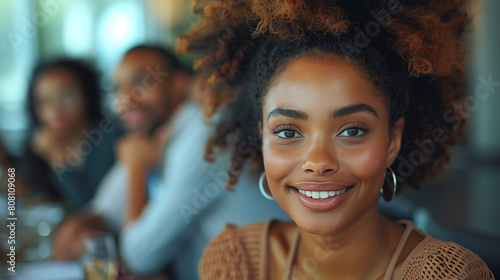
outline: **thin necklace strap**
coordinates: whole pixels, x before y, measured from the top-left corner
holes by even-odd
[[[293,266],[296,255],[297,254],[298,246],[300,239],[300,231],[298,227],[297,226],[297,230],[294,239],[286,265],[286,275],[284,279],[292,279]]]
[[[388,280],[392,279],[397,261],[407,241],[413,230],[413,224],[410,222],[401,221],[406,227],[395,250],[386,270],[384,280]]]
[[[270,276],[270,266],[268,258],[269,255],[270,257],[270,248],[269,244],[270,236],[270,230],[272,225],[274,221],[270,220],[267,224],[261,237],[261,241],[264,246],[263,245],[263,249],[261,252],[261,271],[260,270],[261,275],[260,279],[268,279]]]

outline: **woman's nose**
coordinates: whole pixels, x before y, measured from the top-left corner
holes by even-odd
[[[306,157],[302,165],[302,170],[306,173],[310,175],[321,176],[325,176],[330,175],[336,172],[339,167],[338,163],[337,156],[333,143],[328,143],[325,141],[314,141],[311,145],[306,155]]]

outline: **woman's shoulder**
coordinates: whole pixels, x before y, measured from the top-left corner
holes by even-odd
[[[204,252],[199,267],[199,271],[200,279],[258,279],[260,272],[260,263],[264,255],[265,249],[269,235],[271,226],[280,226],[286,224],[278,221],[270,220],[270,221],[245,225],[238,227],[230,224],[209,243]]]
[[[466,248],[459,245],[453,242],[447,242],[439,240],[427,235],[423,241],[416,247],[407,258],[401,269],[401,279],[429,279],[430,275],[434,279],[468,279],[473,280],[494,279],[494,276],[482,259],[474,253]]]
[[[260,253],[264,235],[269,226],[272,221],[267,222],[251,224],[239,227],[230,224],[211,241],[205,249],[199,267],[199,273],[200,279],[255,279],[258,275],[258,262],[260,258]]]

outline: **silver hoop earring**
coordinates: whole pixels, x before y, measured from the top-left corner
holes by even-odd
[[[397,189],[397,179],[395,173],[391,167],[387,167],[387,168],[391,174],[392,182],[393,183],[391,183],[389,179],[387,179],[387,174],[385,180],[385,181],[382,188],[381,189],[380,193],[381,193],[385,201],[389,202],[393,199],[396,193]],[[392,187],[390,185],[392,184]]]
[[[265,170],[260,177],[259,182],[259,188],[261,193],[266,199],[271,200],[275,200],[274,198],[265,191],[264,187],[263,183],[264,185],[265,174],[266,176]]]

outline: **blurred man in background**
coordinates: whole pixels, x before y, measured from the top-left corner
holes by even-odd
[[[140,205],[145,204],[149,196],[158,188],[160,181],[160,174],[159,165],[162,161],[164,148],[168,137],[168,131],[178,110],[186,99],[186,92],[189,81],[189,75],[182,67],[177,58],[170,52],[160,47],[143,45],[132,48],[125,55],[115,71],[116,98],[115,109],[119,114],[129,132],[117,145],[116,149],[119,165],[113,174],[105,178],[102,191],[91,204],[95,211],[102,215],[111,229],[120,230],[123,226],[127,217],[122,204],[129,199],[117,199],[116,195],[127,195],[132,199],[127,208],[136,215],[140,214],[141,209]],[[124,191],[124,185],[130,186]]]

